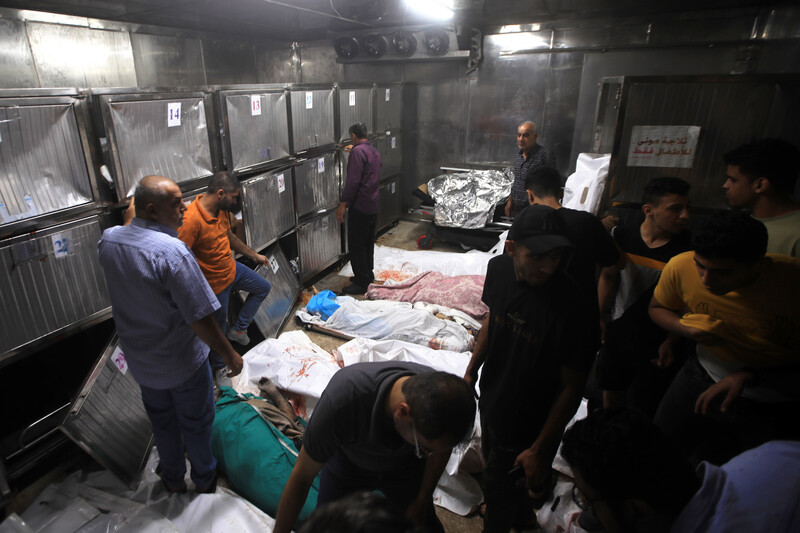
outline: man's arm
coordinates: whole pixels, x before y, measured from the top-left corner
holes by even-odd
[[[619,286],[621,271],[625,267],[627,260],[624,253],[621,253],[619,259],[616,264],[602,268],[598,282],[598,295],[601,333],[602,341],[605,342],[605,334],[606,328],[605,315],[606,311],[610,308],[616,296]]]
[[[285,486],[277,509],[275,525],[272,533],[290,533],[306,501],[310,487],[324,464],[316,462],[307,454],[305,448],[301,448],[295,465]]]
[[[427,457],[421,485],[417,498],[412,502],[406,512],[407,517],[417,526],[423,526],[425,518],[425,511],[428,504],[432,502],[433,493],[443,473],[451,454],[452,450],[436,452]]]
[[[669,308],[661,304],[654,295],[651,299],[648,310],[651,319],[658,325],[669,332],[684,337],[691,339],[701,344],[712,345],[721,343],[721,339],[717,335],[695,328],[685,326],[680,323],[681,316],[681,311]]]
[[[239,374],[243,367],[243,361],[241,357],[233,348],[228,340],[222,333],[212,313],[189,325],[201,340],[222,356],[230,370],[227,377],[232,377]]]
[[[228,236],[231,247],[234,251],[247,257],[255,263],[261,265],[270,263],[264,255],[259,254],[256,252],[242,241],[228,228]]]
[[[487,355],[488,331],[490,322],[490,312],[488,312],[482,324],[470,362],[465,373],[464,379],[474,388],[478,378],[478,372],[485,360]]]
[[[515,461],[515,465],[522,465],[525,471],[527,484],[530,490],[537,492],[542,491],[549,477],[552,467],[552,463],[557,451],[566,425],[571,420],[580,404],[588,373],[580,372],[562,366],[560,372],[560,388],[543,427],[538,437],[531,447],[522,452]]]

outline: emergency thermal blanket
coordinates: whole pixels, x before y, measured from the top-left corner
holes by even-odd
[[[439,304],[462,311],[481,322],[488,312],[488,307],[481,299],[484,284],[485,276],[476,275],[460,276],[449,276],[436,272],[428,271],[402,282],[389,285],[370,284],[366,296],[371,300],[389,300],[415,303],[420,301],[435,304]]]
[[[586,211],[598,216],[609,169],[611,154],[580,153],[576,163],[576,171],[567,178],[565,185],[562,206],[573,209]]]
[[[477,170],[439,175],[428,182],[428,193],[435,199],[434,214],[436,224],[440,226],[470,229],[482,228],[491,221],[494,214],[495,206],[509,196],[514,179],[512,170],[508,168],[503,171],[491,170]]]
[[[412,308],[412,304],[406,302],[378,301],[360,301],[350,298],[339,297],[337,300],[340,306],[326,322],[316,315],[312,315],[301,309],[296,312],[303,322],[316,324],[352,337],[365,337],[371,339],[397,339],[437,349],[444,349],[461,352],[471,350],[474,340],[471,334],[462,326],[452,321],[437,318],[428,310]]]
[[[282,492],[297,459],[298,451],[292,442],[272,424],[264,420],[255,408],[245,402],[254,395],[240,395],[228,387],[221,387],[222,395],[216,404],[216,411],[212,432],[212,448],[219,466],[235,490],[269,515],[275,516]],[[310,489],[308,496],[299,516],[300,521],[304,519],[316,508],[319,480],[317,476]]]
[[[423,272],[429,271],[438,272],[450,276],[473,275],[486,275],[488,261],[498,253],[502,254],[507,233],[505,231],[500,237],[498,244],[488,252],[473,250],[465,253],[428,251],[409,251],[395,248],[376,245],[374,251],[374,274],[376,282],[396,283],[407,280]],[[353,275],[351,264],[347,263],[338,274],[347,277]]]

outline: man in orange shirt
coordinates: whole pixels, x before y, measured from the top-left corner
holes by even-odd
[[[228,303],[231,291],[245,290],[248,295],[232,328],[227,332],[228,339],[244,345],[250,344],[247,329],[259,307],[271,289],[270,283],[251,269],[233,259],[233,251],[240,253],[259,265],[268,264],[267,258],[251,249],[231,232],[227,213],[235,211],[239,202],[241,187],[237,179],[226,172],[218,172],[210,179],[206,194],[200,195],[188,206],[184,216],[184,223],[179,229],[179,238],[192,250],[203,273],[222,306],[215,314],[221,331],[226,331]],[[225,363],[213,349],[208,356],[218,385],[230,385],[230,380],[225,378]]]

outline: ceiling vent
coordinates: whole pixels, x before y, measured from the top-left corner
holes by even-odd
[[[456,33],[453,28],[431,27],[414,28],[387,28],[366,30],[362,32],[353,31],[346,34],[336,34],[331,36],[338,63],[365,62],[430,61],[467,59],[471,56],[469,50],[459,50]]]

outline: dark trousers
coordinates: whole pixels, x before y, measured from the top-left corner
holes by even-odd
[[[656,413],[655,424],[681,448],[684,453],[692,455],[695,460],[707,460],[715,464],[722,464],[738,454],[771,440],[798,439],[800,435],[796,423],[797,410],[800,406],[797,402],[785,403],[765,403],[739,397],[725,414],[719,410],[725,395],[720,395],[712,402],[706,415],[694,414],[695,403],[699,395],[715,383],[694,356],[686,361],[665,395]]]
[[[191,466],[191,477],[197,487],[202,488],[207,486],[213,481],[216,471],[216,460],[213,454],[211,444],[212,427],[215,415],[213,385],[209,364],[206,360],[186,381],[170,389],[153,389],[141,386],[143,404],[151,422],[164,479],[172,486],[177,487],[181,485],[186,471],[184,449],[188,455]]]
[[[413,467],[402,471],[380,472],[362,469],[354,465],[340,454],[336,453],[324,466],[321,472],[317,503],[318,507],[358,491],[380,491],[394,504],[404,511],[406,510],[419,493],[424,471],[425,461],[421,460]],[[444,529],[436,514],[431,500],[426,510],[425,521],[426,526],[425,531],[444,533]]]
[[[525,449],[521,447],[513,447],[502,444],[495,437],[491,428],[482,417],[482,449],[486,463],[483,473],[483,488],[486,507],[484,518],[484,533],[506,533],[515,525],[528,523],[533,517],[533,507],[526,487],[516,487],[514,478],[508,473],[512,469],[517,456]]]
[[[374,244],[377,218],[377,214],[368,215],[350,207],[348,218],[348,240],[350,259],[355,279],[354,283],[361,286],[366,287],[373,281],[374,277],[373,269],[374,265]]]

